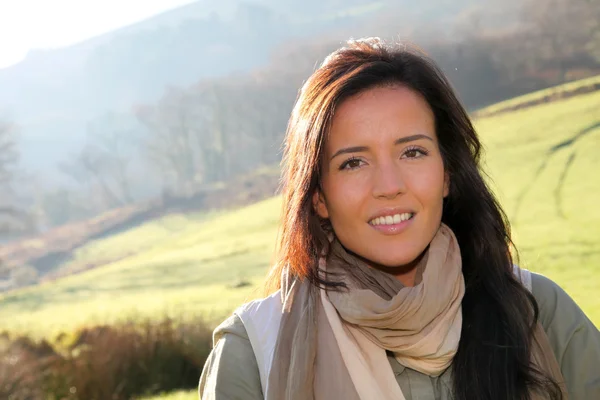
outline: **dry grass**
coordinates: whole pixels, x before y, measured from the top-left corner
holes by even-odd
[[[83,329],[73,334],[62,334],[52,346],[45,340],[36,342],[27,337],[5,338],[0,358],[0,398],[12,400],[127,400],[131,398],[196,386],[202,368],[211,348],[211,330],[201,321],[189,324],[176,324],[168,318],[159,321],[146,321],[110,326],[99,326]]]

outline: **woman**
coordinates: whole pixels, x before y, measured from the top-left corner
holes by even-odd
[[[509,246],[511,242],[507,220],[479,172],[480,143],[467,114],[439,69],[425,56],[411,49],[388,47],[375,38],[354,42],[330,55],[303,87],[288,126],[283,166],[283,216],[278,249],[278,261],[269,276],[275,294],[241,307],[215,331],[215,347],[205,366],[199,388],[201,399],[408,399],[582,399],[600,399],[600,333],[577,306],[552,280],[513,267]]]

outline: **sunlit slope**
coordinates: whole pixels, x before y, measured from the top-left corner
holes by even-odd
[[[521,256],[521,263],[532,270],[541,272],[554,279],[570,293],[583,307],[596,323],[600,323],[600,208],[600,91],[564,100],[479,120],[477,127],[487,148],[487,167],[502,203],[512,222],[514,237]]]
[[[41,334],[90,322],[108,322],[133,316],[162,316],[166,313],[180,317],[191,316],[198,312],[219,318],[249,297],[262,282],[264,274],[274,250],[280,202],[277,197],[239,210],[210,217],[203,215],[180,215],[165,217],[113,237],[89,243],[75,255],[90,261],[94,254],[109,252],[114,256],[128,252],[133,247],[140,249],[137,254],[97,269],[0,297],[0,327],[28,331]],[[148,246],[142,246],[143,237],[147,237]]]

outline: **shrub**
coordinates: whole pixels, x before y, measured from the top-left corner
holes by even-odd
[[[0,347],[1,351],[0,356],[0,398],[10,400],[35,400],[43,398],[42,383],[43,378],[42,374],[47,370],[47,366],[55,362],[58,356],[47,341],[42,341],[37,343],[26,337],[19,337],[11,341],[8,335],[4,333],[1,338]]]
[[[134,397],[181,389],[195,388],[205,361],[211,349],[211,332],[203,322],[179,324],[168,318],[157,322],[148,321],[110,326],[99,326],[82,329],[71,336],[71,343],[62,349],[60,344],[53,347],[46,342],[35,343],[27,338],[18,338],[12,341],[4,352],[0,362],[0,398],[14,400],[124,400]]]

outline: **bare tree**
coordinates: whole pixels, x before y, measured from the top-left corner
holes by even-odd
[[[246,173],[260,166],[277,164],[279,161],[281,145],[288,119],[295,97],[297,83],[274,73],[270,70],[263,73],[236,79],[231,78],[214,82],[207,82],[193,88],[191,96],[197,99],[195,103],[200,111],[200,127],[195,131],[202,151],[205,180],[209,182],[226,181],[237,175]]]
[[[133,151],[132,141],[134,134],[132,126],[124,116],[112,113],[105,115],[92,121],[88,126],[87,142],[81,150],[59,164],[58,168],[84,191],[86,197],[94,204],[93,208],[98,212],[132,203],[134,199],[132,192],[133,181],[129,173],[129,166]]]
[[[583,58],[589,57],[590,46],[597,45],[597,40],[599,8],[596,1],[582,0],[526,0],[523,5],[523,17],[529,36],[526,42],[529,46],[530,55],[535,55],[539,63],[554,65],[558,70],[562,81],[565,80],[570,64],[581,63]]]
[[[109,113],[91,122],[88,127],[88,139],[90,148],[87,150],[92,152],[96,160],[97,168],[97,173],[103,175],[105,180],[104,186],[109,186],[109,180],[117,193],[113,196],[119,198],[122,203],[129,203],[133,202],[133,197],[132,192],[133,182],[130,173],[130,164],[133,154],[133,145],[135,134],[135,130],[127,116],[121,115],[114,113]]]
[[[203,174],[205,181],[212,182],[224,181],[230,176],[231,156],[231,150],[233,139],[232,131],[230,125],[240,119],[240,115],[232,112],[232,104],[235,100],[226,87],[213,83],[209,83],[197,87],[193,93],[196,107],[201,123],[194,132],[198,141],[203,159]]]
[[[24,231],[31,228],[32,223],[26,214],[15,205],[14,197],[12,198],[12,186],[16,170],[18,159],[17,140],[17,129],[14,124],[6,120],[0,120],[0,235],[4,235],[13,232]]]
[[[198,110],[192,102],[187,92],[177,89],[169,89],[157,105],[136,107],[135,114],[138,120],[146,128],[146,133],[143,143],[143,153],[148,163],[156,168],[163,177],[165,185],[178,192],[186,192],[202,180],[203,163],[201,149],[194,131],[199,129]]]
[[[14,168],[18,159],[18,155],[16,141],[16,128],[14,124],[5,120],[0,120],[0,184],[8,183],[12,178],[14,172]]]
[[[110,185],[105,171],[107,167],[107,160],[96,149],[87,144],[79,153],[73,155],[66,161],[59,164],[58,169],[83,188],[87,193],[91,203],[95,203],[95,208],[100,211],[123,205],[124,201],[120,198],[115,190]]]

